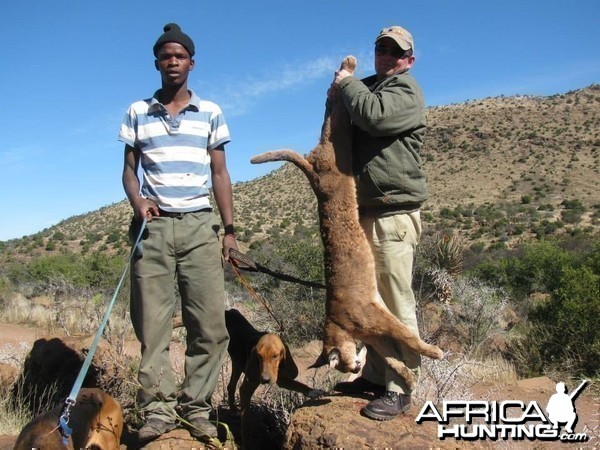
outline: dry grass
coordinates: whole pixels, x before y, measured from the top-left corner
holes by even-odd
[[[424,403],[427,399],[436,403],[446,400],[470,400],[474,399],[473,387],[483,382],[492,382],[498,387],[514,382],[518,379],[514,366],[510,363],[498,356],[491,357],[483,361],[472,359],[464,355],[449,355],[439,361],[424,360],[422,366],[422,372],[417,389],[414,395],[418,402]]]
[[[3,294],[9,297],[0,311],[0,322],[26,325],[38,329],[42,335],[71,336],[85,334],[96,334],[107,310],[109,299],[99,294],[91,294],[85,290],[75,289],[63,285],[59,295],[55,292],[45,292],[31,298],[16,292]],[[21,396],[17,378],[16,384],[8,384],[0,390],[0,434],[16,435],[25,424],[41,411],[31,411],[19,400]],[[139,357],[126,354],[124,350],[125,342],[132,339],[133,335],[126,308],[116,305],[103,335],[112,345],[119,360],[110,362],[120,367],[128,367],[135,364]],[[19,374],[22,370],[25,359],[31,350],[33,342],[22,342],[18,344],[5,344],[0,349],[0,362],[14,367]],[[44,409],[54,406],[51,402],[52,392],[46,392],[38,403]],[[138,382],[133,378],[129,380],[125,380],[125,384],[130,384],[134,393]],[[135,373],[135,370],[125,370],[121,373]],[[47,396],[48,402],[43,401]]]
[[[7,298],[2,309],[0,309],[0,321],[17,324],[26,324],[40,329],[50,334],[61,334],[69,336],[79,334],[95,334],[104,318],[110,302],[110,297],[101,294],[88,292],[83,289],[77,289],[65,287],[66,294],[44,293],[27,297],[21,293],[15,292],[5,294]],[[133,331],[129,319],[128,306],[117,302],[114,307],[103,335],[114,345],[118,346],[117,350],[121,351],[124,340],[133,336]]]
[[[21,392],[18,380],[11,381],[9,376],[8,379],[4,379],[0,388],[0,435],[15,435],[39,412],[31,411],[21,403],[17,402],[13,402],[13,389],[17,392]],[[27,355],[31,349],[31,343],[27,342],[22,342],[16,345],[8,343],[0,346],[0,363],[4,364],[3,373],[6,373],[9,367],[15,370],[15,375],[20,371]],[[55,387],[49,386],[47,391],[41,394],[41,398],[50,398]]]

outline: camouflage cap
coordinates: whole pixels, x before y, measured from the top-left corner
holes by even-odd
[[[392,39],[404,50],[414,49],[414,41],[412,36],[410,32],[403,28],[399,26],[390,26],[382,29],[375,42],[376,44],[380,39],[388,37]]]

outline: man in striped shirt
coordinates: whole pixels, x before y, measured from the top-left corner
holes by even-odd
[[[143,353],[137,378],[141,384],[137,399],[147,421],[138,433],[140,441],[149,441],[175,428],[177,416],[197,439],[208,439],[217,437],[217,428],[208,420],[211,409],[210,402],[229,339],[224,320],[224,284],[222,256],[228,261],[230,248],[237,249],[233,228],[233,207],[231,182],[226,163],[224,147],[230,140],[227,124],[218,105],[201,99],[187,87],[188,76],[194,67],[194,43],[176,24],[167,24],[154,46],[155,66],[161,76],[162,86],[151,98],[133,103],[125,115],[118,138],[125,143],[123,186],[134,212],[130,235],[137,237],[141,221],[147,218],[147,227],[132,263],[131,290],[131,320]],[[185,355],[185,377],[178,394],[169,354],[169,345],[172,334],[172,318],[176,302],[174,279],[181,297],[183,322],[187,332],[187,347]],[[209,203],[208,181],[212,183],[214,196],[224,227],[222,250],[219,241],[220,224]]]

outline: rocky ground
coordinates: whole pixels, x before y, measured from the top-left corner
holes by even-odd
[[[372,397],[351,397],[333,393],[320,399],[307,401],[293,413],[283,444],[276,446],[265,437],[282,430],[272,430],[273,424],[266,420],[265,411],[255,410],[253,433],[257,441],[261,442],[260,450],[280,448],[290,449],[327,449],[331,448],[358,449],[443,448],[479,448],[496,447],[516,449],[525,448],[597,448],[599,444],[597,436],[599,432],[600,400],[597,396],[597,389],[588,386],[575,400],[576,411],[579,419],[575,431],[579,433],[584,432],[591,438],[588,442],[570,445],[553,441],[472,441],[448,439],[443,440],[437,439],[437,423],[430,421],[417,424],[415,420],[423,405],[415,405],[407,414],[387,422],[372,421],[360,415],[360,410]],[[476,398],[502,401],[519,400],[527,404],[534,400],[544,407],[555,390],[555,382],[545,376],[502,385],[480,384],[472,388]],[[215,448],[192,439],[187,431],[178,429],[143,447],[150,450],[189,449]],[[218,407],[214,419],[219,419],[224,424],[219,426],[219,439],[223,448],[233,449],[239,441],[239,417],[230,414],[227,407]],[[20,345],[25,342],[31,343],[40,336],[38,331],[3,323],[0,327],[0,345]],[[314,345],[293,352],[301,372],[300,377],[309,382],[315,371],[306,369],[319,351],[318,345]],[[135,439],[135,432],[123,434],[121,449],[140,448]],[[17,435],[0,436],[0,450],[12,449]]]

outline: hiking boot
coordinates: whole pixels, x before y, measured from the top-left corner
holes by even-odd
[[[176,428],[175,423],[166,421],[159,418],[152,417],[148,419],[145,425],[143,425],[138,432],[138,440],[142,442],[147,442],[153,440],[166,433]]]
[[[366,417],[377,420],[390,420],[402,413],[406,412],[410,409],[411,403],[411,396],[390,391],[386,391],[382,397],[368,403],[361,411]]]
[[[188,418],[184,423],[189,432],[191,436],[199,440],[209,440],[218,436],[217,427],[206,418],[202,417],[195,417],[193,418]]]
[[[350,382],[339,382],[334,386],[334,390],[342,393],[349,394],[357,394],[372,393],[376,395],[381,396],[385,394],[385,386],[376,384],[362,377],[359,377],[354,380]]]

